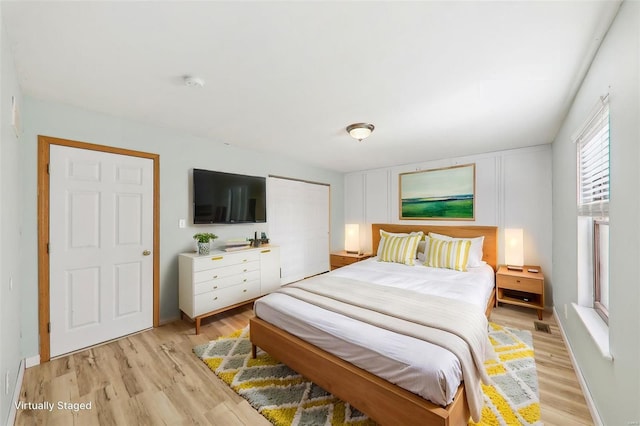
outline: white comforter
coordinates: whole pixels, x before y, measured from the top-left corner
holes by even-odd
[[[494,270],[487,264],[474,268],[469,268],[468,272],[461,272],[448,269],[427,267],[422,265],[410,266],[389,262],[378,262],[376,258],[373,258],[331,271],[330,275],[359,280],[392,287],[408,289],[426,294],[441,296],[478,305],[484,310],[494,285]]]
[[[337,356],[440,405],[446,405],[451,402],[462,379],[462,374],[459,361],[452,353],[440,347],[415,338],[394,333],[323,309],[283,294],[273,293],[256,301],[255,312],[257,316]],[[494,284],[494,277],[492,267],[485,265],[465,273],[448,270],[430,268],[419,265],[409,266],[370,259],[332,271],[330,275],[338,276],[401,288],[406,288],[426,294],[433,294],[473,303],[484,309]]]

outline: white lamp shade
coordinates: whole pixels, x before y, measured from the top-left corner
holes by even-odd
[[[523,242],[523,229],[505,229],[505,263],[508,265],[520,267],[524,265]]]
[[[359,224],[345,224],[345,250],[349,253],[359,253],[360,249],[360,237]]]

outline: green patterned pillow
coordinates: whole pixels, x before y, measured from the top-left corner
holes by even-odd
[[[456,240],[448,241],[427,237],[429,238],[428,251],[425,262],[426,266],[438,268],[446,268],[466,272],[469,253],[471,246],[471,240]]]
[[[400,263],[408,265],[414,265],[414,261],[418,245],[424,234],[422,232],[412,233],[404,236],[393,234],[380,230],[381,239],[378,251],[378,259],[379,261]]]

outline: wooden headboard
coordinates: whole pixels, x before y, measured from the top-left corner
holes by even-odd
[[[380,239],[380,229],[393,233],[405,233],[422,231],[426,235],[430,232],[446,235],[457,238],[468,238],[484,236],[483,255],[483,261],[492,266],[494,270],[497,270],[498,232],[497,226],[449,226],[427,225],[417,225],[413,224],[409,225],[399,224],[372,224],[372,248],[375,255],[376,253]]]

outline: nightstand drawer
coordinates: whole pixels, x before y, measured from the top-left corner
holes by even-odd
[[[338,255],[331,255],[331,260],[330,262],[332,267],[339,267],[349,265],[358,261],[360,260],[356,257],[350,257]]]
[[[541,280],[522,277],[512,276],[507,276],[498,274],[497,279],[497,283],[500,288],[515,290],[531,293],[539,294],[543,294],[543,281]]]
[[[371,253],[364,253],[360,254],[354,253],[350,253],[343,250],[343,251],[331,253],[330,256],[330,265],[332,270],[358,262],[367,259],[371,257]]]

